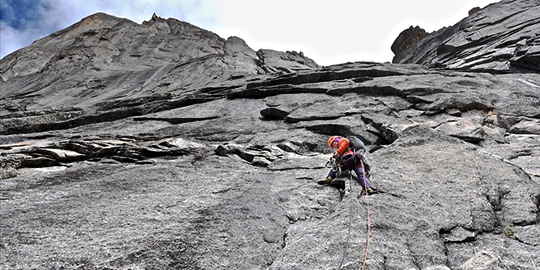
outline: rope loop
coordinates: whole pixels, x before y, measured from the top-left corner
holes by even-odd
[[[353,196],[351,195],[352,191],[352,174],[349,170],[350,177],[350,181],[349,184],[350,190],[349,194],[350,200],[350,206],[349,221],[348,230],[346,247],[345,247],[344,251],[340,265],[338,269],[341,269],[343,265],[345,258],[347,254],[348,249],[350,240],[350,236],[352,224],[353,210]]]
[[[366,265],[367,258],[369,245],[370,237],[371,226],[370,215],[369,199],[369,195],[367,191],[367,185],[364,164],[362,160],[360,160],[362,171],[366,195],[367,215],[367,233],[366,246],[362,268],[362,270],[364,270]]]
[[[367,183],[365,173],[364,164],[362,160],[360,160],[364,185],[366,195],[367,213],[367,233],[366,246],[363,263],[362,270],[364,270],[366,265],[369,246],[370,237],[371,229],[370,210],[369,205],[369,195],[367,191]],[[346,246],[344,250],[341,262],[339,266],[338,270],[341,270],[342,268],[347,254],[350,241],[350,237],[352,224],[353,212],[353,196],[351,195],[352,191],[352,174],[349,170],[350,176],[350,180],[349,184],[350,190],[350,202],[349,223],[348,228],[347,241]]]

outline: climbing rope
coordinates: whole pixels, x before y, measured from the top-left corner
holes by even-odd
[[[353,209],[353,196],[351,195],[352,193],[352,174],[349,170],[350,178],[349,186],[350,188],[349,192],[350,202],[350,207],[349,220],[348,231],[346,247],[345,247],[342,259],[340,265],[338,269],[341,269],[342,267],[347,253],[350,240],[350,234],[352,225]]]
[[[365,268],[366,263],[367,259],[369,245],[370,235],[371,226],[370,217],[369,197],[369,195],[367,191],[367,185],[364,164],[362,160],[360,160],[360,164],[361,164],[365,190],[366,194],[367,215],[367,233],[366,246],[363,264],[362,266],[362,270],[366,269]]]
[[[369,195],[367,191],[367,185],[364,164],[362,160],[359,160],[361,165],[365,191],[366,195],[367,215],[367,232],[366,247],[363,261],[362,270],[364,270],[366,265],[369,246],[371,226],[370,216],[369,199]],[[347,254],[350,241],[350,236],[352,224],[353,210],[352,186],[352,174],[349,170],[350,176],[350,180],[349,184],[350,190],[350,204],[349,223],[348,228],[347,241],[339,268],[337,269],[341,270],[346,256]]]

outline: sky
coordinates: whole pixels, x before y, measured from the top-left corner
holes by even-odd
[[[273,0],[269,1],[257,0],[9,0],[0,0],[0,58],[16,50],[30,45],[35,41],[67,27],[96,12],[103,12],[117,17],[126,18],[138,23],[149,20],[154,12],[161,18],[173,18],[184,21],[215,33],[224,38],[235,36],[242,38],[253,50],[266,49],[303,52],[305,56],[324,66],[357,61],[391,62],[393,56],[390,47],[401,32],[411,26],[418,26],[429,32],[436,31],[444,27],[451,26],[468,16],[468,11],[474,7],[482,8],[498,0],[332,0]]]

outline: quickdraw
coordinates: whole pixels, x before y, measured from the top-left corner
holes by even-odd
[[[332,157],[327,161],[326,165],[327,167],[330,166],[336,173],[336,178],[341,176],[342,172],[342,169],[340,163],[340,159],[338,158]]]

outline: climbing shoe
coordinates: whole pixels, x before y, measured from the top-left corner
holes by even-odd
[[[368,195],[377,194],[378,192],[378,190],[376,188],[372,187],[368,188],[367,187],[367,191]]]
[[[372,187],[362,190],[361,194],[364,195],[366,194],[366,190],[368,195],[376,194],[379,193],[377,189]]]
[[[322,180],[318,182],[318,184],[323,185],[330,185],[332,181],[332,178],[328,177],[324,180]]]

